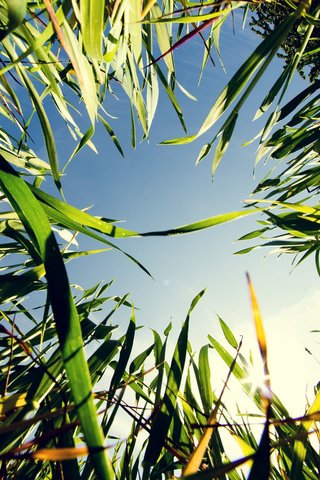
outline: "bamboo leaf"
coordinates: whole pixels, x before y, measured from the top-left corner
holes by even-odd
[[[29,406],[30,410],[38,408],[38,402],[34,401],[29,401],[27,397],[27,393],[18,393],[6,396],[0,397],[0,416],[5,416],[11,411],[15,409],[24,407]]]
[[[294,446],[292,460],[292,464],[290,474],[290,480],[298,480],[303,475],[302,470],[303,464],[305,460],[307,451],[307,438],[308,432],[313,424],[313,420],[306,420],[308,421],[303,421],[299,429],[300,438],[295,441]],[[320,408],[320,392],[318,392],[312,404],[309,408],[306,413],[306,417],[313,414],[318,412]]]
[[[99,114],[98,113],[98,118],[101,122],[107,131],[110,136],[111,139],[115,145],[122,157],[124,157],[124,154],[121,146],[118,139],[109,123]]]
[[[234,348],[236,348],[238,347],[238,343],[233,334],[231,330],[228,326],[222,319],[220,316],[218,316],[219,322],[222,329],[224,335],[229,344]]]
[[[143,23],[171,23],[169,24],[179,23],[184,24],[193,23],[220,18],[228,15],[234,9],[238,8],[238,6],[229,6],[225,8],[225,9],[208,13],[206,14],[182,16],[178,17],[164,16],[161,17],[159,14],[158,18],[154,18],[150,20]],[[160,13],[161,15],[161,10],[157,10],[159,11],[155,13]]]
[[[102,43],[104,23],[105,5],[105,0],[80,0],[81,25],[81,29],[84,47],[89,57],[93,59],[101,60],[103,59],[102,52]]]
[[[209,130],[219,119],[235,99],[265,59],[269,57],[269,63],[280,46],[283,40],[292,27],[292,26],[303,11],[305,6],[302,1],[298,8],[276,29],[264,40],[260,44],[237,71],[232,78],[224,88],[217,99],[199,130],[196,134],[188,137],[177,139],[168,140],[160,143],[165,145],[174,144],[186,144],[191,142]]]
[[[260,351],[263,362],[266,363],[267,361],[267,343],[261,315],[259,307],[255,293],[252,283],[248,274],[247,275],[247,279],[249,287],[251,302],[252,311],[256,330],[257,339]]]
[[[8,34],[14,30],[23,22],[27,9],[27,0],[5,0],[5,4],[7,9],[8,22],[4,31],[0,31],[0,41],[2,41]]]
[[[242,344],[240,341],[236,354],[235,358],[233,358],[230,364],[229,371],[225,380],[224,385],[212,411],[207,421],[207,425],[204,429],[197,446],[193,451],[190,456],[187,463],[184,468],[183,472],[183,476],[191,474],[195,474],[198,470],[200,466],[211,439],[214,431],[212,427],[216,424],[217,416],[219,410],[221,406],[223,396],[228,383],[232,373],[237,365],[237,358]],[[209,338],[210,340],[214,340]]]
[[[254,458],[254,454],[252,454],[234,461],[227,463],[223,465],[219,465],[213,468],[209,468],[203,471],[181,477],[181,480],[211,480],[214,478],[219,478],[233,471],[238,467],[250,461]]]
[[[269,430],[269,426],[268,422],[266,422],[261,438],[258,448],[256,452],[253,464],[248,477],[248,480],[269,480],[270,476],[270,447]]]
[[[252,213],[257,213],[257,209],[230,212],[229,213],[217,215],[191,224],[186,225],[176,228],[168,230],[141,233],[140,236],[159,236],[176,235],[190,233],[215,226],[224,223],[237,219],[244,216],[254,214]]]
[[[65,203],[60,200],[33,186],[29,185],[32,191],[35,195],[43,204],[48,206],[65,216],[67,218],[82,225],[96,230],[102,233],[104,233],[115,238],[123,238],[129,236],[136,236],[138,233],[118,227],[107,221],[102,218],[96,217]]]
[[[170,35],[167,26],[158,20],[152,20],[155,24],[156,33],[159,46],[161,52],[164,56],[164,61],[170,73],[174,73],[174,69],[173,56],[171,51],[166,56],[165,53],[169,51],[171,46],[170,41]],[[158,5],[156,3],[151,10],[153,17],[161,17],[161,11]]]
[[[70,156],[65,165],[63,168],[63,172],[64,172],[69,164],[78,152],[89,142],[92,137],[94,133],[94,127],[92,124],[87,131],[84,134],[80,140],[79,144],[76,147]]]
[[[96,411],[91,391],[92,390],[89,371],[84,352],[80,324],[76,309],[70,289],[65,267],[49,222],[41,206],[25,183],[4,159],[0,157],[0,185],[23,223],[25,228],[34,239],[45,266],[49,296],[55,320],[61,351],[74,400],[77,406],[77,410],[88,447],[96,449],[96,453],[91,455],[98,479],[109,479],[113,477],[113,469],[109,458],[104,454],[104,438],[97,419]]]
[[[236,112],[230,116],[230,120],[227,125],[223,130],[215,152],[214,158],[212,164],[212,168],[211,172],[212,176],[213,176],[218,166],[228,147],[233,134],[234,129],[238,118],[238,114]]]
[[[71,60],[77,76],[86,108],[92,124],[94,124],[98,106],[98,98],[96,90],[96,85],[92,69],[88,61],[82,52],[80,45],[68,23],[69,22],[64,22],[61,28],[66,43],[70,52]]]
[[[213,392],[211,384],[211,373],[210,369],[209,356],[208,354],[209,350],[209,346],[205,345],[200,349],[199,358],[199,370],[198,368],[199,376],[199,389],[201,398],[205,413],[210,413],[212,408],[213,400]]]
[[[119,358],[112,378],[110,384],[108,401],[110,402],[114,396],[125,371],[127,366],[132,349],[135,336],[136,326],[136,322],[134,308],[132,305],[132,313],[130,321],[124,340],[121,350]]]
[[[48,155],[51,168],[54,180],[59,190],[61,190],[61,186],[59,169],[57,155],[56,146],[54,137],[50,123],[40,97],[36,89],[33,84],[30,80],[26,72],[19,64],[16,68],[21,78],[27,89],[38,115],[44,137]],[[5,39],[4,43],[14,59],[16,55],[13,53],[9,43]]]
[[[166,438],[176,408],[177,396],[179,391],[185,364],[188,340],[188,336],[190,317],[193,310],[205,292],[203,289],[193,300],[190,307],[185,321],[182,327],[173,356],[171,364],[166,389],[161,404],[160,412],[158,411],[152,423],[152,427],[143,462],[145,472],[148,472],[151,466],[155,464],[160,454]]]
[[[130,47],[133,54],[136,62],[139,67],[142,67],[142,31],[140,22],[141,20],[141,4],[140,0],[125,0],[125,6],[126,4],[125,13],[125,34],[130,40]]]

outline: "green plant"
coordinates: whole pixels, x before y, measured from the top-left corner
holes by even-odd
[[[1,477],[6,478],[120,478],[140,478],[142,464],[144,478],[160,478],[183,470],[198,441],[209,448],[198,457],[198,467],[192,467],[189,478],[242,478],[236,468],[249,460],[254,460],[249,478],[281,478],[282,470],[291,472],[291,478],[317,478],[319,458],[307,435],[312,422],[317,419],[318,395],[304,418],[289,420],[285,408],[275,396],[271,400],[243,384],[265,424],[260,444],[245,422],[233,421],[222,395],[217,397],[211,384],[209,350],[213,347],[227,365],[226,380],[232,375],[241,382],[245,381],[248,364],[241,352],[241,345],[224,322],[220,322],[232,354],[211,336],[196,360],[188,340],[190,315],[203,293],[193,300],[172,355],[167,353],[169,326],[162,336],[154,332],[154,342],[132,360],[131,355],[136,336],[135,309],[128,297],[108,296],[109,283],[82,290],[69,284],[65,264],[72,259],[113,248],[121,251],[148,274],[148,269],[117,245],[120,239],[133,236],[170,235],[193,232],[260,211],[257,207],[220,215],[174,229],[140,233],[121,228],[113,220],[96,217],[65,202],[62,173],[85,145],[94,148],[93,139],[96,121],[100,121],[118,150],[123,153],[119,141],[105,115],[109,97],[118,87],[129,97],[132,145],[136,145],[136,120],[140,123],[143,135],[147,139],[158,102],[158,88],[161,84],[185,130],[184,118],[174,91],[176,84],[173,51],[199,33],[205,45],[202,70],[210,57],[210,47],[218,47],[219,31],[230,13],[244,2],[231,2],[188,5],[183,2],[75,1],[63,0],[38,2],[2,0],[0,4],[0,110],[3,122],[0,131],[0,182],[3,204],[1,220],[3,272],[0,279],[1,317],[1,416],[0,439]],[[317,95],[289,123],[269,137],[271,127],[291,113],[309,94],[316,94],[316,87],[309,87],[291,102],[271,115],[261,139],[261,151],[273,147],[273,158],[285,158],[296,150],[305,149],[298,156],[305,180],[298,187],[293,176],[276,179],[279,207],[293,210],[295,214],[276,215],[272,209],[263,209],[272,225],[288,230],[288,221],[292,236],[298,231],[303,238],[294,251],[318,252],[317,229],[310,229],[318,220],[318,209],[301,203],[288,204],[288,198],[315,184],[316,169],[307,174],[310,152],[318,154],[317,123]],[[292,6],[289,18],[261,43],[224,89],[196,135],[167,143],[188,143],[211,128],[233,102],[238,101],[219,132],[221,136],[213,164],[214,173],[231,139],[239,111],[297,20],[302,16],[308,24],[303,47],[286,69],[260,108],[264,112],[280,91],[279,105],[318,20],[319,8],[310,15],[307,1]],[[60,115],[78,144],[71,156],[59,165],[51,115]],[[37,157],[30,147],[29,124],[35,120],[40,125],[49,162]],[[244,452],[243,460],[231,461],[219,429],[238,439]],[[71,242],[80,233],[101,242],[105,248],[87,251],[73,251]],[[114,338],[114,327],[109,323],[119,308],[128,310],[128,330],[119,338]],[[130,432],[124,440],[113,431],[121,410],[131,417]],[[84,134],[79,126],[74,106],[82,101],[87,113]],[[103,320],[97,324],[89,317],[104,305],[110,307]],[[43,185],[44,178],[53,181],[61,198],[48,194]],[[271,449],[278,450],[278,464],[268,465]],[[200,151],[199,162],[210,150],[216,137]],[[108,378],[108,387],[101,391],[96,389],[100,378]],[[67,246],[60,246],[54,232],[68,237]],[[195,376],[183,376],[188,362]],[[133,391],[134,405],[125,396]],[[266,224],[262,230],[250,237],[264,233],[270,225]],[[84,346],[91,350],[86,360]],[[270,446],[271,426],[275,432]],[[208,443],[200,442],[201,433]],[[299,127],[292,132],[292,122]]]

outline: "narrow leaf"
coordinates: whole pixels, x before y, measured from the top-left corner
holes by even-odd
[[[160,410],[156,415],[153,422],[149,439],[144,458],[144,467],[147,471],[151,465],[155,464],[160,454],[166,438],[176,408],[177,396],[179,391],[185,364],[188,340],[188,336],[190,317],[193,310],[205,292],[203,289],[193,300],[184,323],[181,330],[173,356],[171,364],[166,389],[162,401]]]
[[[84,352],[80,323],[69,285],[66,270],[48,219],[41,206],[25,183],[4,159],[0,156],[0,181],[1,187],[24,225],[26,230],[34,239],[45,266],[49,296],[54,316],[63,360],[80,421],[87,444],[89,448],[94,448],[96,452],[91,456],[98,479],[109,479],[113,477],[113,471],[111,463],[104,450],[104,438],[98,422],[95,406],[93,400],[90,375]]]

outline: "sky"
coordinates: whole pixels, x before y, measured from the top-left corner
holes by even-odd
[[[138,350],[151,336],[150,328],[162,331],[172,321],[174,343],[193,297],[205,287],[207,292],[192,315],[190,339],[195,351],[207,342],[207,334],[222,340],[217,314],[224,320],[238,337],[244,335],[245,350],[256,349],[245,271],[250,273],[260,304],[269,342],[272,385],[293,415],[302,415],[304,410],[306,385],[309,385],[309,396],[318,379],[319,334],[309,332],[318,328],[319,302],[319,283],[313,260],[309,259],[295,269],[292,265],[292,257],[272,254],[266,249],[259,249],[247,255],[233,255],[237,251],[250,245],[236,240],[256,227],[258,216],[254,216],[190,235],[166,238],[129,238],[117,244],[140,261],[152,274],[153,280],[120,252],[111,251],[67,264],[70,280],[87,288],[100,281],[116,280],[112,289],[115,296],[129,293],[137,309],[137,324],[146,326],[138,341]],[[256,143],[245,148],[240,145],[257,135],[262,123],[252,121],[254,113],[281,70],[281,62],[276,60],[241,114],[236,131],[228,151],[212,181],[210,156],[196,167],[195,161],[202,145],[213,137],[217,127],[198,141],[184,146],[160,146],[159,142],[170,138],[183,136],[183,131],[163,91],[150,136],[149,141],[139,142],[135,150],[130,146],[129,105],[124,95],[105,103],[106,112],[117,119],[110,120],[125,152],[125,158],[121,157],[102,127],[98,124],[94,140],[98,155],[87,148],[81,151],[69,166],[63,179],[64,191],[68,202],[80,208],[91,206],[90,213],[126,221],[122,225],[131,230],[144,231],[172,228],[218,214],[240,209],[270,165],[259,164],[254,172]],[[229,26],[224,29],[221,38],[221,52],[226,74],[216,58],[216,67],[208,65],[199,87],[198,80],[202,48],[198,38],[175,52],[178,81],[198,99],[193,101],[182,93],[178,94],[190,135],[196,132],[222,88],[259,41],[248,27],[243,31],[237,17],[234,34]],[[57,125],[55,130],[61,165],[75,146],[62,126]],[[125,331],[130,314],[126,311],[117,318],[121,331]],[[95,242],[79,237],[79,249],[100,247]],[[302,86],[302,80],[295,78],[291,88],[292,96]],[[215,376],[224,377],[212,367]],[[305,346],[315,355],[307,354]]]

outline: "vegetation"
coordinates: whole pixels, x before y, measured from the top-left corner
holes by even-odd
[[[247,235],[246,239],[272,234],[277,237],[264,243],[278,245],[286,252],[300,254],[299,261],[314,253],[319,271],[319,208],[317,204],[319,140],[319,79],[283,106],[283,96],[318,26],[320,7],[314,2],[287,3],[290,14],[260,44],[221,92],[197,133],[180,139],[166,140],[166,144],[188,144],[212,128],[230,106],[231,112],[211,141],[202,148],[197,160],[201,161],[209,152],[218,138],[212,169],[214,173],[230,142],[241,108],[299,19],[303,19],[303,42],[257,111],[258,117],[276,102],[260,138],[259,159],[267,154],[279,162],[280,174],[262,180],[254,193],[268,191],[266,200],[254,196],[252,208],[226,213],[175,229],[143,233],[127,230],[105,217],[96,217],[65,202],[62,174],[79,151],[86,146],[93,148],[95,122],[100,121],[120,153],[122,148],[103,109],[116,88],[129,97],[132,123],[132,144],[136,145],[136,122],[140,124],[144,137],[148,137],[157,106],[159,85],[164,89],[185,131],[183,114],[175,94],[174,52],[194,35],[200,35],[204,43],[202,69],[210,58],[210,48],[218,48],[219,31],[235,9],[248,13],[249,2],[211,2],[205,3],[84,0],[31,1],[0,0],[0,86],[2,123],[0,131],[0,184],[2,193],[1,230],[2,273],[0,278],[1,312],[1,400],[0,453],[2,478],[29,479],[65,478],[102,479],[169,478],[174,475],[192,479],[223,478],[244,479],[242,465],[249,462],[249,479],[319,479],[318,430],[320,396],[318,392],[303,418],[290,419],[285,407],[270,390],[267,351],[262,322],[253,288],[249,279],[252,307],[265,377],[264,389],[253,390],[247,378],[251,363],[241,353],[241,345],[223,320],[219,319],[227,347],[211,336],[196,358],[188,338],[190,318],[204,291],[193,299],[172,355],[168,350],[170,324],[163,333],[153,332],[153,343],[133,359],[132,351],[136,337],[135,310],[128,297],[109,296],[110,283],[102,283],[89,289],[70,287],[65,262],[111,248],[120,250],[120,238],[136,236],[181,234],[201,230],[257,211],[265,215],[260,229]],[[232,376],[252,402],[254,419],[260,420],[261,431],[255,432],[251,416],[236,421],[225,392]],[[58,114],[78,143],[72,155],[62,165],[58,162],[56,144],[52,123]],[[227,366],[226,381],[218,397],[211,383],[209,352],[212,348]],[[39,122],[49,162],[40,159],[31,148],[30,122]],[[97,240],[104,247],[93,251],[72,250],[74,236],[79,233]],[[119,339],[109,321],[120,308],[128,314],[128,330]],[[87,113],[87,126],[84,133],[77,123],[76,106],[80,98]],[[123,411],[131,421],[127,439],[118,438],[117,425],[122,417]],[[244,457],[233,461],[228,445],[229,437],[236,439]],[[108,311],[100,324],[91,320],[92,313],[103,306]],[[43,186],[44,177],[56,185],[57,196],[48,193]],[[98,384],[101,378],[110,379],[108,387],[101,391]],[[58,236],[68,238],[67,245],[58,245]],[[127,256],[148,274],[146,268],[124,251]],[[311,442],[309,434],[313,427],[315,434]]]
[[[264,38],[271,34],[272,30],[281,24],[291,12],[290,7],[285,1],[279,0],[275,2],[260,2],[258,6],[254,4],[251,8],[254,13],[253,17],[250,22],[250,26],[256,33]],[[319,27],[315,23],[315,28],[308,44],[308,48],[305,51],[297,66],[297,70],[303,78],[309,77],[310,81],[313,82],[320,77],[320,62],[318,52],[320,46],[319,39]],[[296,23],[294,27],[287,36],[286,40],[282,45],[283,53],[278,53],[279,57],[284,59],[287,66],[292,59],[300,50],[304,42],[306,29],[308,28],[308,21],[301,17]],[[312,13],[316,8],[316,2],[312,1],[309,12]]]

